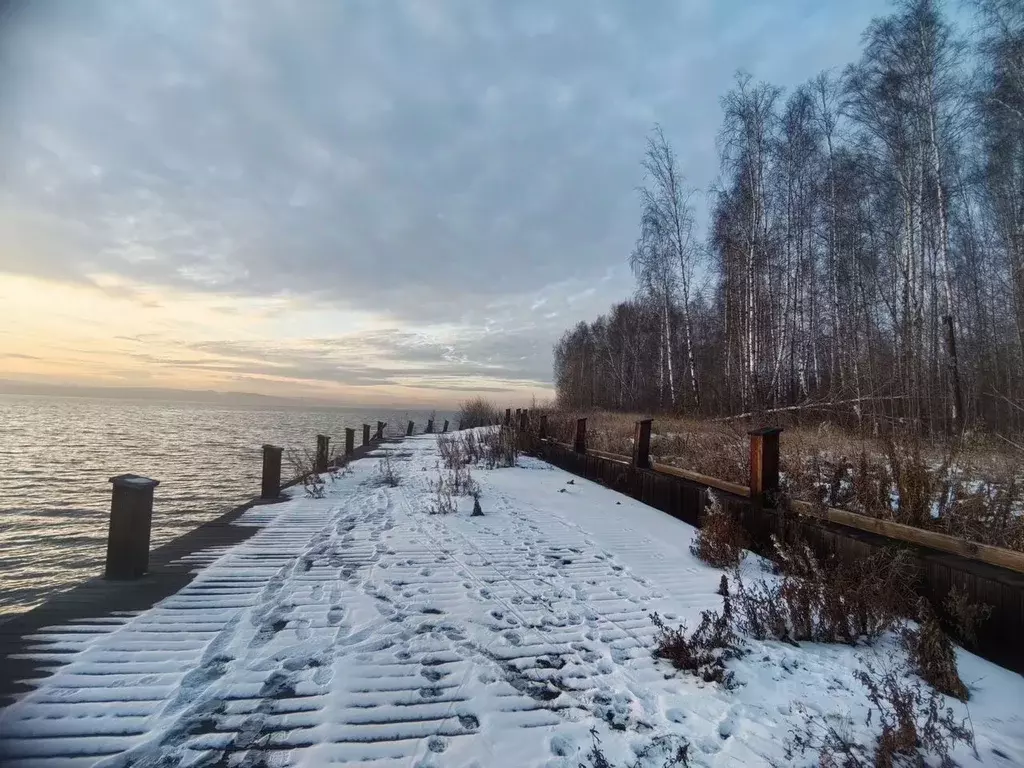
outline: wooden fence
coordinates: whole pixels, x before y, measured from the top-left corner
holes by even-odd
[[[917,574],[916,593],[930,600],[944,620],[949,621],[942,605],[953,587],[965,592],[970,601],[991,606],[991,616],[978,627],[976,653],[1010,669],[1024,674],[1024,553],[968,542],[948,535],[795,500],[778,507],[779,429],[762,429],[750,433],[750,483],[745,486],[650,461],[651,420],[637,421],[633,456],[623,456],[586,448],[586,419],[578,419],[573,446],[555,442],[546,436],[546,417],[533,418],[523,410],[517,422],[521,449],[567,471],[599,483],[667,513],[699,528],[707,503],[708,488],[714,490],[724,509],[742,521],[755,552],[770,555],[772,534],[785,541],[799,535],[822,557],[835,556],[852,562],[887,548],[898,547],[907,550]]]

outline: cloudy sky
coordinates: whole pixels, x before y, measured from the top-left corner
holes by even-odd
[[[633,291],[626,260],[636,232],[639,165],[646,133],[661,122],[692,184],[702,190],[715,180],[719,99],[738,67],[785,86],[856,58],[860,33],[871,17],[887,10],[884,0],[143,0],[0,1],[0,378],[73,383],[218,389],[372,402],[445,404],[481,391],[510,400],[550,394],[551,345],[564,328],[597,314]]]

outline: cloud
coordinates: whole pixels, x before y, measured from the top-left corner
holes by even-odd
[[[714,177],[713,135],[719,120],[718,98],[737,66],[790,83],[853,57],[860,28],[884,2],[682,2],[431,0],[409,3],[349,2],[101,1],[26,6],[8,21],[2,42],[14,67],[0,67],[0,168],[0,272],[92,285],[116,297],[159,303],[161,291],[196,292],[224,298],[222,312],[238,313],[233,301],[276,296],[370,313],[397,328],[371,341],[397,361],[443,363],[453,375],[485,375],[491,364],[518,380],[550,378],[550,344],[560,330],[633,290],[624,262],[635,235],[639,157],[653,121],[663,122],[693,183],[704,188]],[[327,376],[336,348],[282,359],[305,376]],[[429,344],[417,332],[440,325],[453,337]],[[212,342],[207,353],[233,359],[228,342]]]

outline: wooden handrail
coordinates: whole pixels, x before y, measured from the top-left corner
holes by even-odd
[[[957,555],[1024,574],[1024,553],[961,539],[946,534],[836,508],[818,506],[805,501],[791,500],[788,505],[791,510],[799,514],[902,541]]]
[[[619,463],[631,464],[631,457],[621,455],[613,453],[588,448],[586,452],[589,455],[593,455]]]
[[[678,477],[738,496],[750,498],[750,487],[743,485],[729,482],[688,470],[655,462],[651,464],[653,470],[660,473]]]
[[[789,510],[799,515],[811,517],[842,526],[876,534],[897,541],[909,543],[952,554],[1024,574],[1024,553],[995,546],[973,542],[942,533],[865,515],[843,509],[824,507],[800,500],[790,500],[787,505]],[[678,467],[652,462],[651,469],[658,473],[677,477],[738,496],[749,498],[751,493],[748,486],[729,482]],[[619,463],[632,464],[631,457],[588,448],[586,453]],[[548,439],[541,441],[572,451],[574,446]]]

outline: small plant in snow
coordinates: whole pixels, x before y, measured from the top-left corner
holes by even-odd
[[[693,674],[706,682],[717,682],[728,688],[734,687],[733,674],[727,669],[726,661],[739,655],[740,651],[739,641],[734,632],[731,604],[726,585],[726,592],[723,596],[723,612],[719,613],[708,610],[703,612],[700,624],[692,633],[688,634],[685,625],[681,624],[675,628],[668,626],[658,613],[651,613],[651,619],[658,631],[655,639],[656,645],[654,656],[669,661],[676,669]]]
[[[738,566],[743,557],[746,538],[743,528],[733,516],[724,510],[716,494],[709,488],[707,492],[709,502],[701,527],[698,531],[690,548],[691,553],[706,563],[718,568],[730,568]]]
[[[471,516],[475,517],[479,516],[483,516],[483,514],[479,500],[480,496],[479,491],[478,493],[473,494],[474,504]]]
[[[953,644],[942,628],[938,619],[927,600],[920,598],[918,605],[918,619],[919,625],[917,629],[906,628],[903,633],[903,639],[912,663],[920,677],[941,693],[964,701],[968,699],[969,693],[958,673],[956,654]]]
[[[434,494],[434,498],[428,507],[428,513],[433,514],[453,514],[456,510],[455,499],[443,475],[439,472],[437,481],[428,484],[432,493]]]
[[[950,752],[959,743],[974,746],[974,735],[967,722],[956,718],[941,694],[909,675],[903,667],[893,667],[879,671],[867,663],[854,674],[866,690],[870,705],[864,725],[873,730],[869,741],[853,734],[855,724],[847,718],[832,714],[820,716],[804,708],[804,725],[791,731],[786,747],[787,761],[810,752],[817,755],[819,765],[828,768],[892,768],[896,766],[921,766],[935,764],[952,767]]]
[[[452,434],[440,434],[437,439],[438,452],[444,465],[447,469],[454,469],[469,463],[469,458],[464,448],[464,442],[458,435]]]
[[[302,483],[306,497],[320,499],[324,498],[326,493],[326,481],[323,475],[315,471],[316,463],[315,455],[307,449],[301,452],[293,449],[288,452],[289,462],[292,466],[293,470]]]
[[[375,482],[379,485],[391,487],[397,487],[401,482],[401,476],[395,463],[392,458],[392,452],[389,450],[385,450],[376,468]]]

